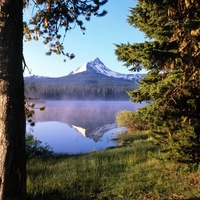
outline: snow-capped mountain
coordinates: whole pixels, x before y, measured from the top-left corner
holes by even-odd
[[[99,58],[97,58],[93,61],[88,62],[74,72],[62,77],[55,78],[34,76],[24,78],[25,84],[25,91],[26,95],[31,96],[38,96],[45,99],[64,99],[73,100],[77,99],[88,100],[101,99],[112,100],[121,99],[128,100],[129,98],[127,91],[131,91],[137,89],[139,80],[144,77],[144,74],[123,74],[113,71],[108,68],[101,62]]]
[[[81,73],[87,71],[95,72],[96,73],[105,75],[109,77],[119,78],[122,79],[131,81],[135,81],[145,76],[143,75],[145,74],[123,74],[116,72],[115,72],[111,70],[103,64],[103,62],[98,58],[97,58],[93,61],[91,61],[86,63],[82,66],[78,68],[77,69],[75,72],[71,72],[70,74],[76,74]]]

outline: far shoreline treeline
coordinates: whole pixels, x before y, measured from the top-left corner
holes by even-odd
[[[26,96],[35,97],[39,97],[40,99],[53,100],[127,100],[127,102],[130,98],[127,93],[127,91],[131,91],[135,89],[134,85],[133,87],[129,86],[128,87],[124,86],[118,87],[120,86],[114,87],[110,87],[102,86],[104,87],[98,86],[82,86],[76,87],[71,85],[67,86],[63,86],[59,85],[56,86],[42,85],[29,84],[31,83],[25,85],[25,92]]]

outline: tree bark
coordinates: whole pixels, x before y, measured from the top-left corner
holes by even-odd
[[[24,200],[26,193],[26,171],[25,148],[25,125],[24,102],[24,88],[23,81],[22,58],[22,50],[23,28],[22,18],[23,0],[1,0],[0,3],[0,200]]]

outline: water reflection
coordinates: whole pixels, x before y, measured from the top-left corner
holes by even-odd
[[[125,101],[106,101],[88,101],[90,102],[82,101],[48,101],[45,103],[46,108],[45,111],[40,111],[36,110],[34,117],[35,122],[36,120],[36,125],[33,129],[33,133],[36,138],[48,144],[52,147],[55,152],[70,153],[81,153],[90,152],[94,150],[99,150],[107,148],[107,147],[116,145],[114,141],[111,140],[111,138],[115,137],[119,130],[115,122],[115,117],[116,113],[122,110],[135,110],[139,107],[143,106],[143,104],[136,104]],[[26,128],[29,130],[29,127]]]
[[[113,138],[117,135],[118,129],[111,130],[105,133],[98,142],[96,142],[92,139],[84,136],[75,130],[77,129],[72,128],[65,124],[60,122],[51,121],[49,122],[38,122],[34,128],[34,132],[33,133],[35,137],[40,139],[42,141],[47,143],[52,147],[54,152],[61,153],[67,153],[71,154],[84,153],[91,152],[95,150],[99,151],[111,146],[115,146],[116,145],[115,141],[111,140]]]

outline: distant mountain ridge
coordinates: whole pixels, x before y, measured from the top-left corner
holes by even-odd
[[[107,67],[104,64],[98,57],[93,61],[91,61],[86,63],[82,66],[78,68],[77,69],[75,72],[72,72],[69,74],[74,75],[72,74],[82,73],[86,71],[90,71],[96,73],[102,74],[107,76],[110,77],[118,78],[133,81],[135,81],[144,77],[144,74],[124,74],[116,72],[115,72],[111,70]]]
[[[26,95],[31,96],[38,96],[45,99],[82,99],[86,100],[97,99],[111,100],[119,98],[120,99],[130,99],[125,91],[130,91],[135,89],[139,86],[137,84],[140,79],[144,77],[144,74],[123,74],[113,71],[106,67],[100,59],[97,58],[93,61],[87,62],[82,66],[78,68],[75,72],[72,72],[65,76],[61,77],[55,78],[40,76],[36,76],[24,77],[25,85],[25,91]]]

